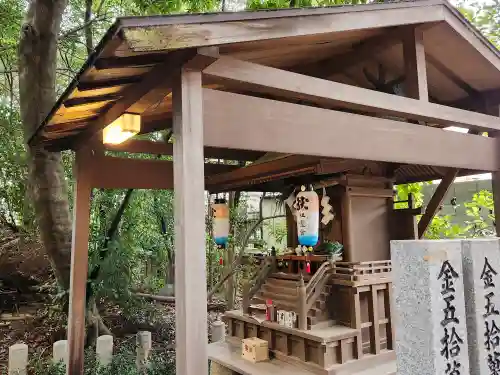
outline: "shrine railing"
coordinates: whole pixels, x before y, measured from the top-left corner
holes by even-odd
[[[307,284],[306,289],[305,303],[308,311],[309,310],[321,292],[322,288],[326,285],[330,276],[330,271],[333,267],[333,263],[326,261],[320,267],[309,281]]]
[[[272,274],[275,270],[276,262],[275,257],[269,257],[271,258],[266,258],[260,269],[254,278],[250,281],[244,286],[243,297],[243,310],[245,313],[249,313],[250,301],[259,290],[265,282],[271,273]]]
[[[342,280],[353,282],[364,282],[390,278],[392,268],[392,264],[390,260],[386,260],[382,261],[362,262],[335,262],[330,272],[332,278]]]

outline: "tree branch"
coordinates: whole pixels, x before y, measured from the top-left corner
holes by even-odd
[[[214,287],[210,290],[206,299],[210,300],[217,291],[225,282],[235,271],[238,266],[242,264],[243,257],[245,249],[247,245],[252,234],[261,223],[266,220],[278,218],[282,218],[287,217],[284,215],[276,215],[262,218],[261,218],[248,230],[246,235],[242,243],[242,245],[237,257],[233,262],[230,269],[228,271]]]
[[[91,25],[92,23],[102,21],[106,19],[106,15],[101,15],[103,16],[97,16],[78,26],[63,33],[59,36],[58,40],[64,39],[71,35],[80,31]]]

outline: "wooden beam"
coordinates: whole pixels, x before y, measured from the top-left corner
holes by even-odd
[[[138,153],[142,153],[158,155],[173,155],[173,144],[169,143],[145,140],[137,140],[133,139],[124,143],[116,145],[109,144],[103,145],[107,150],[119,152]],[[227,148],[204,147],[204,157],[207,158],[243,161],[253,161],[263,156],[263,152],[244,150],[231,149]]]
[[[91,172],[88,161],[91,156],[89,150],[82,150],[76,153],[74,173],[75,177],[75,186],[73,212],[73,224],[71,248],[71,266],[68,327],[68,375],[83,375],[84,359],[85,328],[87,271],[88,269],[88,247],[90,220]]]
[[[147,189],[162,189],[169,190],[173,189],[173,162],[165,160],[144,159],[112,157],[108,156],[92,157],[92,179],[91,183],[94,188],[116,189],[120,188]],[[241,167],[234,165],[215,164],[205,163],[204,165],[205,175],[211,176],[236,170]]]
[[[403,49],[405,69],[405,93],[408,98],[419,99],[425,101],[429,100],[426,67],[425,54],[423,40],[423,34],[422,30],[413,26],[411,26],[404,29],[403,34]]]
[[[443,3],[431,1],[424,2],[361,5],[355,6],[322,8],[318,9],[282,10],[270,12],[250,12],[245,14],[202,16],[204,17],[158,18],[155,22],[155,26],[142,27],[146,21],[135,18],[131,18],[120,20],[123,28],[124,36],[131,48],[135,51],[169,50],[181,48],[224,45],[225,44],[294,37],[317,34],[327,34],[345,31],[389,27],[405,24],[412,24],[442,21],[444,17],[443,12]],[[221,20],[225,22],[218,22],[214,20]]]
[[[69,99],[64,102],[64,106],[67,108],[72,107],[94,103],[110,101],[114,101],[120,98],[121,96],[120,94],[116,93],[111,93],[113,94],[108,94],[97,96],[78,97]]]
[[[89,91],[102,88],[107,88],[111,87],[122,86],[136,83],[140,82],[144,77],[143,75],[136,75],[138,76],[133,76],[116,78],[112,78],[104,80],[82,81],[78,83],[77,87],[79,91]]]
[[[166,63],[156,65],[150,72],[146,74],[144,79],[138,84],[130,86],[123,90],[122,97],[111,105],[109,109],[88,125],[87,130],[82,133],[78,138],[76,142],[78,147],[87,141],[99,131],[119,117],[133,106],[137,106],[139,101],[143,101],[153,104],[170,93],[172,71],[190,58],[194,56],[195,52],[183,50],[170,53],[170,57]]]
[[[206,260],[204,255],[205,243],[205,226],[203,133],[202,75],[200,71],[190,71],[182,69],[173,86],[174,150],[175,240],[176,251],[175,278],[176,312],[176,373],[186,375],[208,375],[207,337],[207,324],[206,303],[207,299],[206,282]]]
[[[370,90],[340,83],[315,78],[230,58],[221,58],[204,70],[205,75],[230,87],[244,87],[250,91],[269,94],[279,97],[295,100],[299,99],[313,103],[327,108],[338,107],[386,116],[394,116],[437,124],[444,126],[462,126],[483,131],[492,130],[500,130],[500,118],[466,111],[421,100],[417,100]]]
[[[247,187],[261,183],[284,178],[306,174],[315,173],[319,165],[320,159],[319,157],[291,155],[286,157],[263,163],[258,163],[226,173],[212,176],[207,178],[207,189],[227,190],[232,189],[237,190],[243,187]]]
[[[435,215],[438,211],[443,201],[445,196],[454,180],[457,176],[460,170],[454,168],[447,172],[441,181],[428,204],[423,215],[420,220],[418,224],[418,238],[421,239],[425,233]]]
[[[168,53],[162,52],[160,53],[141,54],[130,56],[120,57],[116,56],[98,59],[95,63],[95,67],[97,70],[110,69],[136,67],[151,66],[164,63],[167,59]]]
[[[418,164],[490,171],[498,170],[499,164],[495,141],[486,137],[458,133],[409,123],[299,105],[207,89],[204,89],[204,107],[205,145],[216,147],[228,147],[263,151],[346,158],[401,163]]]

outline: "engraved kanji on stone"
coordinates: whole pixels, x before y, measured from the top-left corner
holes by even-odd
[[[485,261],[482,272],[481,271],[480,279],[483,280],[485,289],[486,288],[495,287],[495,285],[493,281],[493,276],[497,276],[497,273],[490,264],[487,258],[488,257],[485,257]]]
[[[446,364],[445,374],[450,375],[460,375],[460,370],[461,366],[460,362],[454,360],[451,362]]]
[[[493,296],[494,298],[494,294],[495,293],[491,292],[486,295],[485,294],[486,303],[485,308],[485,312],[483,315],[484,318],[488,317],[492,315],[500,315],[500,313],[495,307],[494,301],[493,303],[492,300]]]
[[[489,325],[489,321],[485,321],[485,331],[484,335],[485,337],[485,341],[484,343],[487,350],[489,351],[496,348],[500,345],[500,330],[496,324],[495,321],[491,321]]]
[[[487,358],[487,362],[490,373],[490,375],[500,375],[500,353],[498,352],[493,352],[492,354],[488,354]]]
[[[454,305],[453,306],[451,302],[455,300],[455,296],[451,294],[451,295],[445,297],[444,300],[446,304],[446,306],[443,310],[445,316],[443,320],[441,321],[441,325],[444,327],[448,325],[448,324],[452,322],[455,323],[459,323],[459,319],[455,316],[456,309]]]
[[[451,327],[451,334],[448,333],[448,329],[444,327],[444,336],[440,341],[443,346],[440,353],[443,356],[447,359],[458,356],[460,353],[461,349],[460,345],[463,344],[463,341],[457,333],[455,327]]]
[[[454,279],[458,278],[458,274],[453,268],[447,259],[446,261],[443,262],[440,272],[438,276],[438,280],[442,279],[441,292],[443,295],[448,293],[455,292],[454,283]]]

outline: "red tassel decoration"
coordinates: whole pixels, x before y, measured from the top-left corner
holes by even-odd
[[[223,265],[223,259],[224,258],[220,257],[219,262],[220,265]]]
[[[311,272],[311,266],[309,261],[307,262],[306,263],[306,271],[309,275]]]

